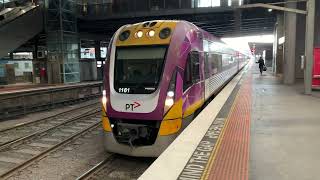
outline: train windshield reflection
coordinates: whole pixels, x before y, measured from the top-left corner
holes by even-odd
[[[167,47],[163,46],[145,46],[141,47],[122,47],[117,49],[116,53],[114,85],[116,91],[121,93],[140,94],[148,94],[154,92],[158,86],[161,76]],[[125,87],[125,91],[123,90]]]

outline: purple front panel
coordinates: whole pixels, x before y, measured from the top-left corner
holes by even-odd
[[[136,119],[139,120],[162,120],[163,118],[164,103],[167,95],[167,90],[173,73],[177,70],[176,89],[176,95],[175,99],[177,100],[182,97],[182,87],[183,71],[188,54],[191,48],[191,42],[196,42],[197,36],[196,38],[195,27],[189,23],[182,21],[183,22],[178,22],[172,36],[171,42],[167,52],[165,63],[164,70],[161,81],[158,88],[160,88],[160,92],[157,106],[153,112],[149,113],[134,113],[118,112],[114,110],[109,102],[107,104],[107,115],[112,118]],[[104,83],[108,98],[110,100],[109,77],[109,64],[107,61],[105,68],[105,79]],[[196,46],[198,51],[200,43]]]

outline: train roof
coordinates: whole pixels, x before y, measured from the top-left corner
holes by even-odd
[[[235,49],[231,47],[226,43],[221,40],[221,39],[210,33],[204,30],[192,23],[184,20],[149,20],[151,21],[146,21],[133,24],[124,25],[122,29],[120,34],[123,32],[127,31],[131,33],[127,41],[122,41],[117,38],[117,46],[126,46],[144,44],[144,45],[153,44],[169,44],[171,39],[171,36],[168,38],[163,39],[159,38],[159,34],[161,30],[165,28],[170,28],[173,32],[178,23],[182,23],[185,25],[189,26],[191,28],[201,32],[205,40],[221,44],[224,48],[229,49],[229,52],[232,51],[248,56],[248,54],[239,50]],[[139,32],[140,30],[143,34],[147,34],[151,31],[154,31],[154,37],[151,37],[153,41],[150,41],[150,36],[141,36],[140,41],[136,41],[137,32]]]

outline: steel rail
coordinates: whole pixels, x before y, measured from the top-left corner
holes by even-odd
[[[112,154],[105,159],[97,164],[86,172],[77,178],[75,179],[78,180],[84,180],[88,179],[98,172],[108,163],[112,162],[116,157],[116,155],[114,154]]]
[[[51,97],[51,99],[50,102],[45,103],[47,104],[39,105],[35,105],[26,107],[24,103],[23,106],[24,107],[17,109],[16,107],[7,109],[6,113],[0,110],[0,120],[4,120],[5,119],[19,117],[24,115],[51,109],[54,109],[54,106],[58,105],[62,105],[65,106],[65,103],[69,103],[70,102],[73,104],[75,104],[75,102],[87,101],[90,99],[94,99],[100,97],[100,95],[91,95],[83,98],[73,99],[71,100],[54,102]],[[29,96],[22,96],[23,100]],[[50,96],[54,96],[53,95],[49,93]],[[1,98],[0,100],[1,102]]]
[[[42,158],[49,153],[64,145],[68,143],[72,140],[86,133],[87,132],[99,127],[101,122],[99,121],[92,125],[80,131],[59,143],[48,149],[33,157],[18,165],[12,168],[4,173],[0,175],[0,179],[4,179],[7,178],[15,172],[23,168],[28,166],[31,163],[37,160]]]
[[[89,112],[93,110],[87,111],[87,112],[80,115],[72,118],[54,126],[43,130],[38,131],[34,133],[23,137],[17,138],[13,140],[6,142],[0,145],[0,151],[8,147],[21,142],[42,134],[54,129],[69,123],[79,119],[87,117],[92,115],[93,114],[97,113],[101,111],[102,110],[98,109],[94,112],[90,113]]]
[[[2,129],[0,129],[0,133],[4,133],[3,132],[17,128],[21,128],[20,127],[32,124],[41,122],[42,121],[47,120],[53,118],[55,118],[61,115],[69,113],[73,111],[77,111],[77,110],[81,109],[97,104],[101,103],[100,102],[97,102],[93,103],[86,105],[73,109],[62,112],[59,113],[54,115],[42,118],[34,121],[18,124],[14,126]]]

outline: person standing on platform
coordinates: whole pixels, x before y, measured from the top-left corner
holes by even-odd
[[[260,57],[257,63],[259,64],[260,74],[262,75],[263,70],[264,72],[264,68],[265,66],[264,61],[262,57]]]

